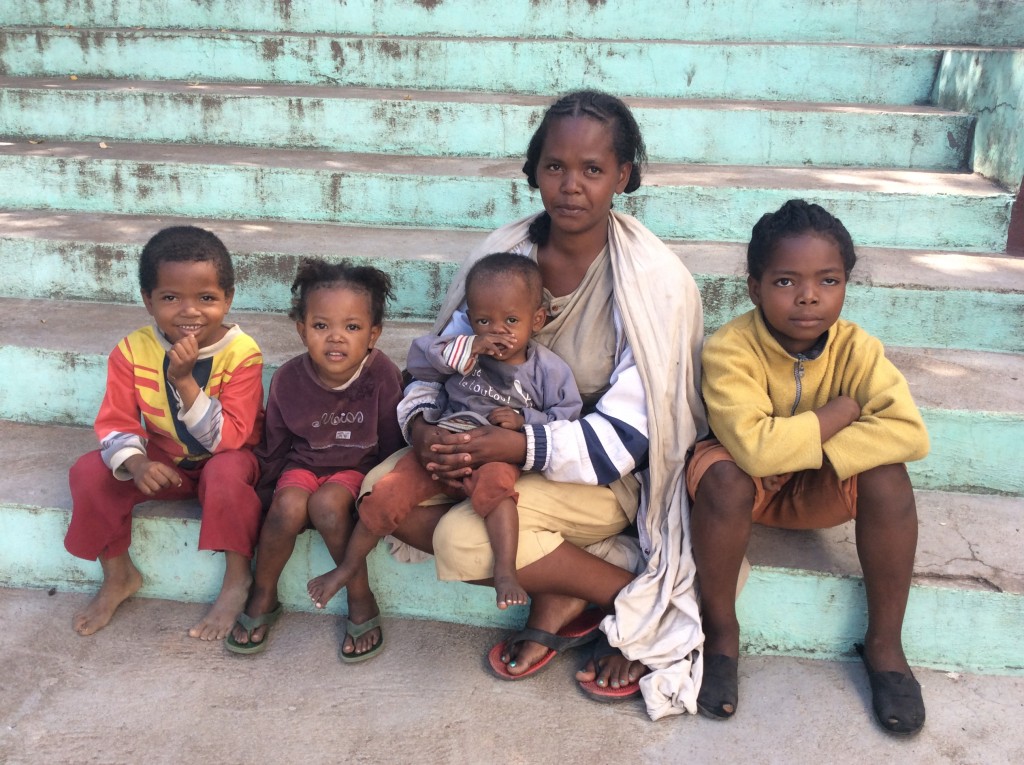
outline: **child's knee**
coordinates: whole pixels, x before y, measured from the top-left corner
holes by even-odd
[[[721,460],[708,467],[701,478],[697,488],[694,507],[713,509],[716,514],[726,514],[751,516],[756,492],[755,481],[733,462],[728,460]]]
[[[354,499],[345,489],[337,492],[329,492],[319,491],[310,496],[307,505],[309,520],[317,530],[322,533],[336,530],[340,528],[349,528],[352,524],[352,512],[354,505]]]
[[[286,532],[296,535],[302,531],[309,522],[308,495],[301,491],[285,489],[275,494],[263,526],[272,530]]]
[[[212,456],[203,468],[203,477],[209,484],[209,488],[245,486],[254,486],[258,477],[258,462],[251,451],[238,449],[220,452]]]
[[[865,513],[879,512],[894,520],[916,519],[916,506],[912,485],[905,464],[884,465],[868,470],[857,476],[857,496],[858,518],[863,517]]]

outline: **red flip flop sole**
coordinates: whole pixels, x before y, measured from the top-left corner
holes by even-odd
[[[618,688],[600,686],[594,681],[584,681],[578,683],[579,687],[587,696],[596,701],[604,703],[610,703],[628,700],[641,695],[641,689],[638,681]]]
[[[542,669],[557,655],[556,651],[549,649],[545,655],[521,674],[511,674],[501,658],[506,648],[507,641],[500,641],[491,648],[487,655],[487,659],[490,670],[500,679],[510,681],[520,680],[529,677]],[[597,609],[590,608],[584,611],[568,623],[557,633],[558,637],[571,639],[584,638],[591,634],[596,632],[604,615]]]

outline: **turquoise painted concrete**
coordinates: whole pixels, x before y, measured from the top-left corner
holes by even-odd
[[[167,142],[439,156],[521,157],[546,106],[504,103],[499,95],[485,102],[437,99],[380,98],[378,93],[342,96],[325,87],[320,95],[286,96],[256,85],[243,94],[217,92],[201,86],[185,86],[174,92],[142,86],[78,90],[41,87],[0,89],[0,135],[19,135],[68,141]],[[745,104],[732,108],[689,102],[669,108],[635,107],[651,161],[746,165],[847,166],[956,170],[966,165],[972,121],[967,115],[862,111],[844,107],[799,110],[772,108],[771,104]]]
[[[62,590],[94,590],[101,579],[100,564],[75,558],[63,550],[61,541],[67,529],[68,511],[15,505],[0,505],[0,587],[56,587]],[[408,565],[398,564],[380,546],[368,559],[377,600],[384,614],[494,626],[514,626],[524,619],[523,613],[499,611],[494,604],[493,589],[436,581],[432,562]],[[193,518],[136,517],[133,522],[132,556],[145,579],[141,596],[186,601],[212,601],[218,592],[223,574],[222,556],[197,550],[199,522]],[[299,536],[295,550],[281,577],[280,600],[291,610],[314,611],[304,588],[308,579],[334,567],[320,537],[311,531]],[[344,597],[337,597],[325,609],[332,614],[345,612]]]
[[[860,578],[816,575],[793,570],[754,568],[736,606],[743,631],[743,651],[749,653],[805,656],[811,658],[831,658],[854,655],[853,642],[862,642],[866,627],[866,606],[863,584]],[[1024,660],[1017,635],[1024,616],[1024,598],[1008,594],[916,585],[911,591],[903,628],[903,643],[911,665],[985,672],[996,666],[1010,673],[1024,672]]]
[[[744,632],[744,652],[754,654],[780,654],[832,659],[850,655],[853,642],[862,640],[865,628],[863,587],[860,579],[816,574],[805,571],[755,568],[739,600],[738,609]],[[912,589],[903,634],[907,656],[913,665],[980,672],[1017,673],[1024,671],[1019,645],[1019,629],[1024,620],[1024,598],[988,592],[917,586]],[[56,588],[63,591],[94,591],[101,577],[99,564],[73,558],[59,546],[67,525],[67,511],[7,505],[0,507],[0,586]],[[398,564],[379,547],[370,558],[370,577],[384,615],[421,618],[497,627],[519,626],[525,617],[524,609],[502,612],[495,608],[491,588],[435,581],[432,563]],[[195,519],[135,518],[132,554],[146,580],[140,596],[186,601],[210,601],[216,595],[223,569],[218,555],[197,552],[198,523]],[[319,537],[310,531],[302,535],[282,577],[280,596],[288,610],[314,610],[304,592],[306,579],[327,569],[330,559]],[[331,614],[343,612],[343,599],[338,597],[326,609]]]
[[[1024,353],[1024,297],[1020,293],[973,290],[932,290],[854,285],[848,291],[843,314],[892,346],[965,349],[1011,353]],[[138,248],[133,246],[0,237],[0,297],[82,300],[138,304],[137,272]],[[400,260],[372,258],[360,260],[386,270],[395,281],[396,300],[388,306],[390,318],[430,322],[439,310],[439,303],[457,267],[455,261]],[[300,256],[275,253],[234,253],[238,285],[234,309],[283,312],[290,303],[289,286]],[[702,296],[708,333],[750,307],[744,278],[696,273]],[[359,257],[339,240],[337,257]]]
[[[868,42],[1020,45],[1024,36],[1024,13],[1019,3],[988,0],[905,0],[896,14],[887,0],[707,0],[674,4],[666,14],[666,4],[657,0],[621,0],[617,2],[561,0],[505,0],[499,4],[482,4],[468,0],[340,2],[297,0],[255,3],[244,0],[122,0],[113,3],[61,0],[6,0],[0,15],[0,24],[32,25],[194,27],[361,34],[556,37],[627,39],[848,41]]]
[[[930,433],[932,452],[925,460],[908,465],[911,476],[917,488],[1003,494],[1024,496],[1024,466],[1018,446],[1024,439],[1024,414],[1000,414],[971,411],[953,411],[924,408],[922,413]],[[0,418],[14,421],[86,426],[91,424],[103,396],[106,372],[106,356],[101,354],[67,353],[0,345],[0,367],[11,372],[0,383]],[[25,379],[46,379],[46,387],[20,384]],[[276,366],[268,364],[264,374],[266,387]]]
[[[16,75],[101,77],[126,79],[309,83],[407,89],[461,90],[550,95],[587,86],[635,96],[912,104],[928,102],[942,50],[935,48],[770,44],[760,45],[657,42],[563,41],[336,37],[223,32],[174,32],[143,30],[76,30],[46,28],[0,30],[0,74]]]
[[[1011,189],[1019,190],[1024,173],[1024,50],[1009,51],[950,51],[944,54],[936,81],[933,99],[939,105],[977,115],[977,123],[974,137],[972,165],[976,171],[998,180]]]
[[[44,146],[38,155],[0,153],[0,206],[10,207],[228,218],[254,218],[338,222],[356,225],[492,229],[536,210],[540,205],[525,181],[479,176],[466,177],[398,175],[247,165],[200,165],[46,156]],[[776,189],[723,186],[645,186],[631,196],[621,198],[621,208],[636,215],[655,233],[664,238],[721,241],[745,241],[752,222],[792,197],[805,197],[824,205],[858,233],[859,244],[997,251],[1004,249],[1012,196],[997,191],[984,195],[889,193],[853,188],[801,189],[795,172],[796,188]]]

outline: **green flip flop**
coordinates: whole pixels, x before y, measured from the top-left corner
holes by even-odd
[[[362,653],[344,652],[344,638],[339,653],[341,661],[345,663],[359,663],[370,659],[377,655],[383,648],[383,629],[379,641],[370,649]],[[364,635],[373,629],[380,628],[380,614],[358,625],[346,617],[346,634],[354,640]]]
[[[229,634],[225,641],[226,650],[239,654],[254,654],[262,652],[266,649],[267,639],[269,635],[269,628],[279,619],[283,612],[283,606],[279,603],[273,611],[255,617],[251,617],[243,612],[236,618],[236,624],[242,627],[246,632],[248,643],[239,643],[234,639],[233,634]],[[252,633],[261,626],[267,626],[268,630],[264,635],[263,640],[256,642],[252,640]]]

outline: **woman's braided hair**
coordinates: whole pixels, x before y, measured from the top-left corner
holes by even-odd
[[[536,177],[537,168],[550,125],[557,120],[567,118],[587,117],[607,125],[612,133],[613,149],[619,164],[632,163],[632,171],[623,192],[630,193],[640,187],[642,174],[647,162],[646,150],[640,129],[629,108],[618,98],[606,93],[590,90],[583,90],[564,95],[548,109],[528,145],[523,171],[531,188],[538,188]],[[550,233],[551,218],[547,212],[543,212],[531,225],[529,235],[531,241],[542,245],[546,243]]]

